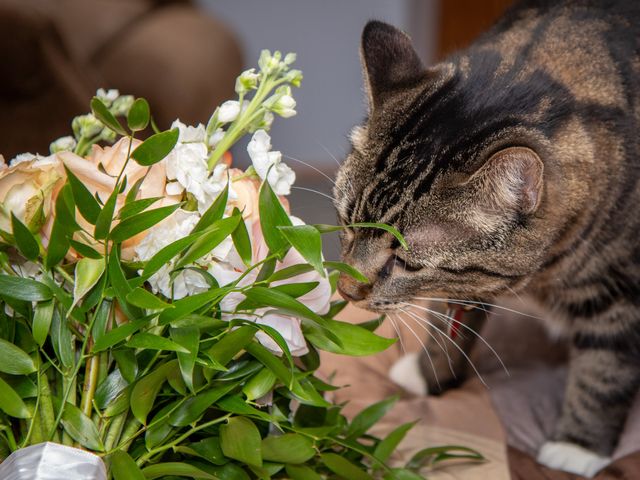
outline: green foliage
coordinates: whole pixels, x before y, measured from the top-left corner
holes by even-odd
[[[350,422],[324,394],[337,388],[316,377],[320,350],[355,356],[379,353],[395,342],[374,333],[376,322],[357,325],[333,319],[346,303],[333,301],[329,312],[319,316],[303,300],[323,281],[334,287],[339,272],[364,283],[369,280],[348,264],[323,261],[321,233],[343,227],[293,225],[282,203],[266,181],[259,191],[260,227],[269,252],[256,262],[257,247],[241,211],[231,204],[229,187],[224,188],[187,236],[167,244],[146,261],[124,261],[130,239],[149,230],[180,209],[195,209],[195,200],[186,196],[183,203],[152,208],[161,198],[140,198],[144,177],[131,184],[125,173],[129,160],[148,168],[169,155],[179,139],[178,129],[154,133],[130,153],[107,198],[93,193],[68,168],[53,208],[55,215],[48,240],[11,214],[11,233],[2,232],[0,291],[0,447],[5,447],[3,431],[16,435],[16,448],[49,440],[75,444],[105,456],[113,480],[193,478],[231,480],[290,478],[294,480],[391,478],[412,480],[420,467],[453,458],[483,459],[477,452],[454,446],[422,450],[404,468],[391,469],[385,464],[413,424],[402,425],[382,439],[368,433],[396,402],[394,397],[366,408]],[[255,93],[248,106],[229,126],[224,139],[212,151],[208,162],[212,167],[228,146],[245,133],[257,129],[267,113],[279,113],[277,101],[302,79],[299,71],[288,69],[294,57],[264,52],[261,58],[261,73],[245,72],[238,84],[242,94]],[[102,100],[96,97],[90,102],[93,115],[76,124],[77,154],[85,154],[93,143],[116,139],[112,132],[130,139],[153,122],[145,99]],[[168,270],[170,283],[182,272],[196,273],[210,288],[178,299],[156,293],[148,284],[151,276]],[[301,321],[310,352],[295,361],[284,332],[255,320],[267,313]],[[225,285],[213,275],[212,249],[231,240],[244,268]],[[40,271],[32,278],[23,278],[10,267],[14,261],[32,261]],[[349,228],[381,228],[407,246],[397,229],[385,225],[357,224]],[[214,113],[206,131],[209,136],[222,124]],[[222,300],[230,294],[240,297],[233,312]],[[304,259],[300,264],[290,265],[293,249]],[[296,278],[315,270],[313,281]],[[76,211],[87,221],[77,222]]]

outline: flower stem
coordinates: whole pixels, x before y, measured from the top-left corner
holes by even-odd
[[[83,390],[80,407],[85,414],[90,417],[93,407],[93,399],[97,385],[100,362],[100,358],[96,355],[95,355],[87,359],[85,370],[85,376]]]
[[[172,442],[156,447],[140,457],[137,461],[138,466],[141,466],[145,463],[152,457],[157,454],[174,447],[186,439],[191,435],[196,432],[227,420],[232,414],[226,414],[226,415],[192,428]]]
[[[105,449],[108,452],[119,442],[121,435],[128,413],[129,412],[124,412],[114,417],[109,426],[107,434],[104,441]]]

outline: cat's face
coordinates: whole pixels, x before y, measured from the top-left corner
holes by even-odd
[[[387,25],[372,21],[363,32],[362,55],[369,96],[370,112],[366,123],[352,131],[352,150],[339,171],[334,192],[339,221],[343,225],[365,222],[387,223],[399,229],[409,245],[407,251],[387,232],[369,228],[345,228],[341,238],[343,260],[361,270],[371,281],[366,286],[343,274],[339,283],[340,293],[360,306],[377,311],[393,309],[418,297],[486,299],[507,291],[520,289],[543,260],[540,233],[535,227],[536,218],[540,216],[543,188],[543,162],[523,139],[517,121],[492,130],[489,124],[477,125],[464,104],[464,97],[457,85],[458,72],[452,63],[430,70],[424,70],[406,35]]]

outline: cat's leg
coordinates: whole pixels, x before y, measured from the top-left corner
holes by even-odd
[[[546,442],[538,453],[538,461],[549,467],[591,477],[610,462],[610,456],[617,442],[630,406],[640,384],[640,361],[638,355],[630,353],[634,347],[625,345],[625,340],[620,344],[603,337],[600,344],[592,339],[588,342],[576,341],[571,353],[568,381],[561,417],[552,441]]]
[[[486,312],[479,309],[474,309],[464,313],[461,319],[465,326],[453,322],[454,328],[451,328],[452,321],[441,316],[429,315],[425,343],[426,351],[414,352],[407,354],[395,363],[390,371],[390,378],[406,390],[415,394],[424,394],[438,395],[449,389],[458,385],[464,379],[469,367],[468,355],[477,338],[473,332],[479,333],[486,319]],[[426,332],[420,327],[416,332]]]

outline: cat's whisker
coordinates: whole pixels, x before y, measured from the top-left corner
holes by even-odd
[[[331,152],[325,145],[320,142],[317,142],[320,147],[333,159],[338,166],[339,167],[341,167],[341,165],[337,158]]]
[[[427,319],[420,317],[413,312],[412,312],[415,316],[414,318],[420,319],[420,321],[425,321],[431,326],[438,331],[444,334],[456,348],[460,352],[470,365],[481,382],[485,387],[489,388],[484,379],[473,362],[464,350],[452,339],[444,332],[438,327]]]
[[[424,342],[420,337],[403,318],[398,315],[396,318],[400,321],[406,326],[420,344],[428,359],[436,380],[436,383],[439,389],[442,389],[438,378],[437,371],[426,346]]]
[[[327,198],[328,199],[332,202],[335,202],[335,200],[332,196],[316,190],[310,188],[295,186],[290,187],[293,189],[307,191],[320,195]]]
[[[424,329],[427,333],[434,341],[443,352],[447,359],[449,367],[454,378],[457,378],[455,372],[453,368],[453,364],[448,351],[445,345],[441,344],[429,329],[420,321],[416,321],[417,325]],[[398,310],[403,313],[409,315],[409,318],[413,318],[415,321],[415,318],[410,315],[410,313],[401,307],[399,307]],[[442,340],[442,336],[440,333],[441,338]]]
[[[389,314],[386,316],[388,317],[396,333],[396,335],[399,341],[401,349],[401,353],[405,354],[407,353],[402,336],[400,330],[395,322],[393,317]]]
[[[481,334],[470,327],[463,322],[459,321],[454,318],[431,309],[414,304],[410,304],[406,302],[401,302],[404,304],[435,315],[438,317],[445,317],[456,324],[470,332],[483,342],[496,358],[507,375],[510,376],[508,369],[499,355],[496,351]]]
[[[335,181],[329,176],[321,170],[318,168],[308,163],[296,158],[286,155],[284,155],[285,158],[291,160],[295,161],[308,167],[312,169],[327,179],[333,185],[337,188],[338,188]],[[339,190],[346,196],[348,194],[342,189]]]
[[[528,314],[524,312],[499,305],[480,301],[475,301],[456,299],[443,298],[423,297],[412,297],[418,300],[433,301],[435,302],[448,303],[465,306],[478,308],[478,305],[490,307],[521,315],[526,317],[533,318],[539,320],[543,320],[542,318],[534,315]]]

